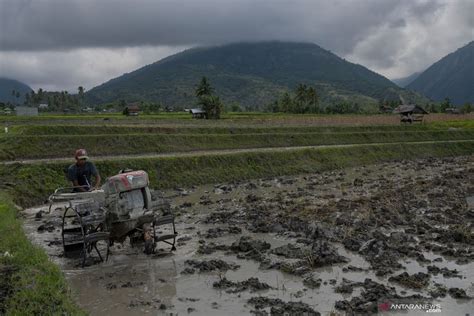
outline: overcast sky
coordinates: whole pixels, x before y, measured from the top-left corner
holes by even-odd
[[[313,42],[352,62],[359,63],[389,78],[402,77],[424,69],[447,54],[463,46],[474,39],[474,0],[261,0],[0,0],[0,76],[13,78],[25,82],[35,89],[76,91],[79,84],[89,89],[112,78],[193,46],[221,44],[242,41],[280,40]]]

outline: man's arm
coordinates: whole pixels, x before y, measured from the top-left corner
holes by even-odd
[[[93,163],[91,161],[91,172],[92,174],[95,178],[95,187],[94,185],[93,189],[100,189],[101,179],[99,172],[98,173],[97,169]]]
[[[96,183],[94,187],[94,189],[100,189],[101,179],[100,175],[97,173],[95,176]]]
[[[75,181],[72,181],[74,187],[77,187],[77,191],[78,190],[82,192],[87,192],[86,188],[85,188],[82,186],[80,186],[77,180],[73,180]]]

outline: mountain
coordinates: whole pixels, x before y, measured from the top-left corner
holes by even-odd
[[[420,74],[422,72],[416,72],[406,77],[396,79],[392,79],[392,81],[400,87],[404,88],[405,87],[415,80]]]
[[[237,103],[246,108],[260,109],[281,96],[283,92],[294,89],[300,83],[315,86],[323,105],[341,101],[357,102],[362,105],[369,104],[375,108],[379,99],[398,100],[401,93],[407,101],[420,96],[401,89],[388,79],[360,65],[351,63],[322,48],[315,44],[286,42],[259,42],[257,43],[239,43],[210,47],[189,49],[109,81],[88,91],[86,98],[90,103],[95,104],[124,100],[128,102],[140,100],[158,102],[168,106],[181,107],[191,107],[195,105],[194,88],[203,76],[207,77],[219,96],[223,99],[224,103]]]
[[[406,88],[417,91],[437,101],[441,101],[447,97],[451,99],[452,104],[461,105],[467,102],[474,103],[474,40],[465,46],[446,56],[431,66],[426,70]]]
[[[0,102],[6,103],[19,104],[23,104],[25,97],[25,93],[29,93],[33,90],[26,84],[16,80],[5,78],[0,78]],[[19,92],[19,96],[17,99],[16,95],[12,95],[12,91]]]

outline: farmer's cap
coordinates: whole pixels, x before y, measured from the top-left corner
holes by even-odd
[[[81,159],[88,159],[88,157],[87,153],[85,149],[80,149],[76,150],[75,154],[75,158],[80,160]]]

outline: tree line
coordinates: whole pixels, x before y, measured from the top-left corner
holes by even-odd
[[[293,93],[286,92],[278,99],[266,107],[266,111],[274,112],[293,113],[297,114],[316,113],[320,113],[319,100],[319,96],[314,87],[308,86],[305,84],[299,84],[296,88]]]
[[[17,100],[17,102],[13,104],[10,103],[4,104],[4,107],[13,107],[18,105],[31,106],[37,107],[41,104],[45,104],[48,106],[41,110],[50,111],[64,111],[65,109],[76,110],[80,110],[81,106],[83,106],[84,100],[84,94],[85,90],[82,86],[78,86],[78,94],[71,94],[67,91],[47,91],[39,88],[36,92],[33,90],[24,94],[24,100],[21,105],[19,100],[21,96],[20,92],[13,89],[11,93]]]
[[[285,92],[277,99],[264,107],[264,111],[278,113],[305,114],[312,113],[331,114],[360,113],[365,110],[356,102],[343,101],[335,102],[329,105],[322,106],[318,92],[314,87],[304,84],[299,84],[293,91]],[[23,105],[30,106],[38,106],[42,104],[47,104],[47,108],[41,108],[41,110],[50,112],[81,111],[85,104],[84,99],[85,89],[79,85],[77,94],[71,94],[66,91],[46,91],[41,88],[25,94]],[[197,85],[194,92],[197,99],[197,106],[204,110],[208,119],[218,119],[225,110],[236,112],[253,110],[248,107],[243,108],[236,102],[230,103],[225,107],[220,98],[215,94],[215,90],[205,76]],[[444,113],[453,108],[460,113],[469,113],[474,110],[473,105],[469,102],[457,108],[452,104],[449,98],[445,98],[442,102],[430,102],[422,105],[429,113]],[[140,110],[144,113],[157,113],[163,111],[172,111],[172,107],[167,107],[160,103],[140,101]],[[127,105],[124,99],[114,102],[95,106],[94,110],[99,111],[123,110]],[[399,100],[380,100],[378,110],[382,113],[390,113],[403,102]],[[16,105],[20,105],[21,92],[12,89],[11,95],[18,100],[13,104],[9,102],[0,104],[1,108],[12,108]]]

